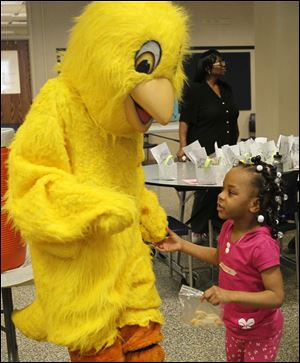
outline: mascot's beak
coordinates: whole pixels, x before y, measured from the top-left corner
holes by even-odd
[[[168,124],[171,118],[173,112],[174,100],[174,93],[173,88],[171,83],[168,79],[162,78],[161,78],[143,82],[137,85],[133,91],[131,92],[131,96],[135,103],[147,113],[160,124],[164,125]]]

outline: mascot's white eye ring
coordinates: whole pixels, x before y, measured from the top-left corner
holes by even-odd
[[[144,73],[148,74],[152,73],[159,63],[161,58],[161,52],[162,54],[161,48],[159,43],[155,41],[149,41],[143,45],[136,54],[135,59],[135,70],[140,73]]]

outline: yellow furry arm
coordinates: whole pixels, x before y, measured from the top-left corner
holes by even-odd
[[[45,244],[46,249],[48,243],[56,243],[66,244],[82,238],[96,229],[101,233],[110,234],[119,232],[131,225],[136,217],[136,208],[135,201],[129,196],[104,188],[97,188],[77,182],[74,176],[56,168],[31,164],[23,158],[12,153],[9,163],[11,180],[6,207],[16,226],[21,230],[24,238],[33,243]],[[65,255],[66,251],[59,251],[59,244],[57,254],[63,253]]]
[[[37,243],[52,253],[66,257],[75,253],[70,242],[74,242],[73,246],[86,235],[96,232],[102,234],[113,234],[123,230],[137,220],[137,213],[136,201],[133,197],[112,188],[88,183],[79,182],[76,176],[72,174],[72,170],[66,146],[63,124],[58,114],[53,93],[46,85],[46,92],[43,90],[35,102],[23,125],[19,129],[15,139],[11,146],[8,165],[9,176],[6,208],[15,225],[20,229],[24,238],[32,243]],[[54,247],[49,247],[52,243]]]
[[[156,195],[152,192],[144,188],[142,193],[141,202],[141,209],[140,226],[142,234],[143,240],[150,242],[157,242],[162,240],[166,236],[167,218],[166,214],[162,207],[160,206]]]

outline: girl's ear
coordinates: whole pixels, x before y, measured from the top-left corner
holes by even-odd
[[[253,213],[258,213],[260,209],[260,203],[259,198],[255,197],[257,198],[253,198],[250,204],[250,212]]]

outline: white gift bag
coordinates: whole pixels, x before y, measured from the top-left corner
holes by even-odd
[[[176,180],[177,178],[177,165],[174,161],[174,158],[169,149],[166,143],[166,142],[163,143],[158,145],[150,149],[151,152],[154,158],[158,164],[159,170],[159,179],[168,180]]]
[[[205,148],[201,147],[201,146],[198,140],[196,140],[196,141],[184,147],[183,146],[183,150],[187,156],[195,165],[197,164],[197,160],[205,158],[206,159],[207,158],[207,154]]]
[[[195,167],[195,171],[196,177],[199,183],[200,184],[204,184],[211,185],[216,184],[216,179],[215,170],[213,166],[211,164],[211,159],[207,158],[208,159],[200,159]]]
[[[239,153],[239,147],[236,145],[231,146],[227,145],[223,145],[225,146],[222,146],[223,156],[224,154],[225,163],[228,167],[232,167],[236,161],[240,160],[241,157]]]
[[[170,165],[163,163],[158,165],[159,169],[159,179],[164,180],[176,180],[177,178],[177,164],[175,163],[171,163]]]
[[[292,160],[291,153],[293,145],[294,139],[293,135],[288,136],[282,135],[280,135],[277,144],[278,150],[280,155],[282,155],[283,171],[287,171],[291,169],[292,169]]]
[[[223,185],[223,182],[226,174],[230,169],[231,168],[222,163],[218,164],[220,165],[211,165],[212,170],[213,169],[215,177],[215,180],[216,184],[221,185]]]
[[[295,137],[294,136],[294,141],[291,152],[292,166],[292,168],[296,169],[299,168],[299,136]]]

